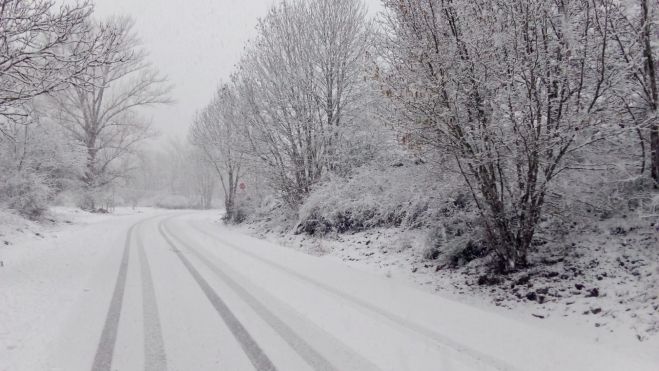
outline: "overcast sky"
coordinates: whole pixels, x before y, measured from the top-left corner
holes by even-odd
[[[96,0],[96,15],[100,17],[116,14],[132,16],[135,20],[136,31],[150,55],[150,60],[160,71],[168,76],[169,80],[174,86],[173,97],[177,102],[170,106],[154,108],[147,113],[153,117],[154,125],[162,134],[159,142],[164,142],[171,136],[184,138],[195,111],[209,101],[218,83],[228,78],[239,59],[247,41],[254,37],[257,19],[264,16],[269,8],[276,1],[270,0]],[[380,9],[380,0],[365,0],[372,15]]]

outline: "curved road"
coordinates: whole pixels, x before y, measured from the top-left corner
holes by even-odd
[[[64,370],[68,371],[153,370],[364,370],[576,370],[653,369],[649,363],[621,355],[551,333],[396,283],[384,277],[349,268],[333,260],[314,257],[243,235],[214,223],[211,213],[163,212],[133,222],[106,226],[79,233],[80,248],[54,252],[40,264],[59,264],[57,257],[73,270],[66,277],[53,279],[69,280],[75,289],[64,289],[57,299],[70,305],[52,306],[52,321],[62,322],[57,333],[33,332],[53,339],[31,349],[49,351],[49,356],[35,355],[36,361],[29,366],[15,362],[4,367],[0,356],[0,370]],[[78,268],[70,260],[83,254]]]
[[[115,370],[118,344],[122,339],[118,338],[126,286],[130,285],[127,275],[130,264],[140,266],[139,275],[134,276],[141,286],[143,333],[143,358],[133,358],[131,368],[148,370],[189,369],[191,360],[186,356],[176,359],[173,353],[168,363],[161,321],[158,311],[157,292],[169,289],[167,282],[173,278],[186,283],[186,294],[194,293],[197,305],[212,307],[217,315],[207,320],[211,324],[222,328],[215,342],[219,347],[240,348],[241,360],[223,360],[212,353],[206,355],[204,367],[201,359],[195,369],[263,370],[379,370],[378,365],[357,352],[336,336],[325,330],[292,306],[270,294],[237,269],[243,264],[268,266],[314,291],[319,291],[331,296],[338,295],[355,307],[350,310],[373,311],[372,315],[382,315],[382,310],[340,292],[273,261],[268,260],[223,239],[210,224],[188,219],[183,215],[149,218],[134,225],[128,230],[113,292],[91,370],[96,371]],[[456,350],[450,363],[450,370],[495,369],[514,369],[510,367],[492,368],[504,363],[479,353],[463,355]],[[427,356],[416,366],[405,366],[433,369],[439,364],[447,364],[439,351],[433,361],[427,349],[422,352]],[[254,261],[236,263],[233,259],[221,257],[222,250],[230,250]],[[150,266],[160,264],[160,271],[169,271],[166,276],[157,275],[159,284],[155,286]],[[387,320],[415,332],[414,325],[399,318],[388,316]],[[182,314],[176,321],[185,321],[189,315]],[[404,351],[405,339],[400,339],[400,351]],[[171,267],[172,256],[177,257],[175,267]],[[171,343],[180,346],[176,338],[171,338]],[[393,333],[391,337],[394,341],[400,335]],[[199,342],[198,347],[209,346]],[[164,300],[159,305],[168,306]],[[167,267],[161,266],[167,260]]]

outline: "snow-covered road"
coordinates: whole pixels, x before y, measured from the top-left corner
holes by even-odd
[[[2,257],[8,263],[0,272],[0,370],[95,370],[402,370],[658,370],[658,365],[639,357],[621,354],[599,345],[586,343],[424,292],[384,277],[346,266],[334,260],[310,256],[232,231],[213,222],[213,214],[202,212],[175,212],[153,211],[148,215],[113,218],[63,234],[55,241],[46,241],[27,247],[28,253],[14,248]]]

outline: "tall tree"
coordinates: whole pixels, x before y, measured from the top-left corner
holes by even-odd
[[[239,182],[243,174],[244,148],[246,144],[242,130],[242,120],[238,98],[231,85],[225,84],[220,86],[212,100],[202,111],[198,113],[190,130],[190,141],[199,148],[205,159],[215,169],[220,181],[225,197],[225,220],[229,222],[234,221],[236,204],[236,196]]]
[[[364,113],[366,104],[364,100],[365,84],[363,65],[368,56],[371,35],[363,3],[357,0],[319,0],[305,1],[297,0],[276,5],[258,25],[258,35],[241,63],[237,81],[238,91],[245,115],[252,151],[269,169],[268,176],[273,187],[290,206],[297,207],[327,170],[336,167],[341,161],[339,147],[345,135],[358,124]]]
[[[91,67],[87,72],[91,77],[93,83],[86,86],[74,86],[52,97],[58,111],[57,120],[70,134],[72,138],[87,150],[87,166],[82,180],[89,190],[104,186],[122,176],[122,172],[113,167],[115,161],[133,151],[138,144],[150,135],[150,122],[141,116],[141,110],[147,107],[171,102],[168,96],[170,88],[166,83],[166,79],[146,61],[146,53],[139,47],[139,43],[132,29],[133,22],[127,18],[114,18],[95,27],[95,32],[110,32],[117,37],[109,41],[105,48],[107,58],[113,62]],[[78,42],[86,44],[86,37]]]

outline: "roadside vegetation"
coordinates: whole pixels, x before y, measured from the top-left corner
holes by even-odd
[[[492,257],[495,271],[505,273],[527,268],[534,263],[530,256],[538,247],[551,248],[579,227],[618,217],[639,218],[652,228],[657,218],[658,155],[656,110],[655,33],[656,4],[642,0],[634,2],[580,1],[563,5],[544,1],[384,1],[385,11],[375,20],[367,19],[364,7],[357,0],[290,2],[277,4],[259,24],[257,39],[250,42],[233,76],[219,87],[216,96],[197,117],[191,131],[194,141],[225,180],[226,221],[276,221],[294,232],[319,235],[365,231],[372,228],[391,227],[429,231],[429,257],[476,249]],[[243,182],[249,184],[244,196],[234,185]]]

